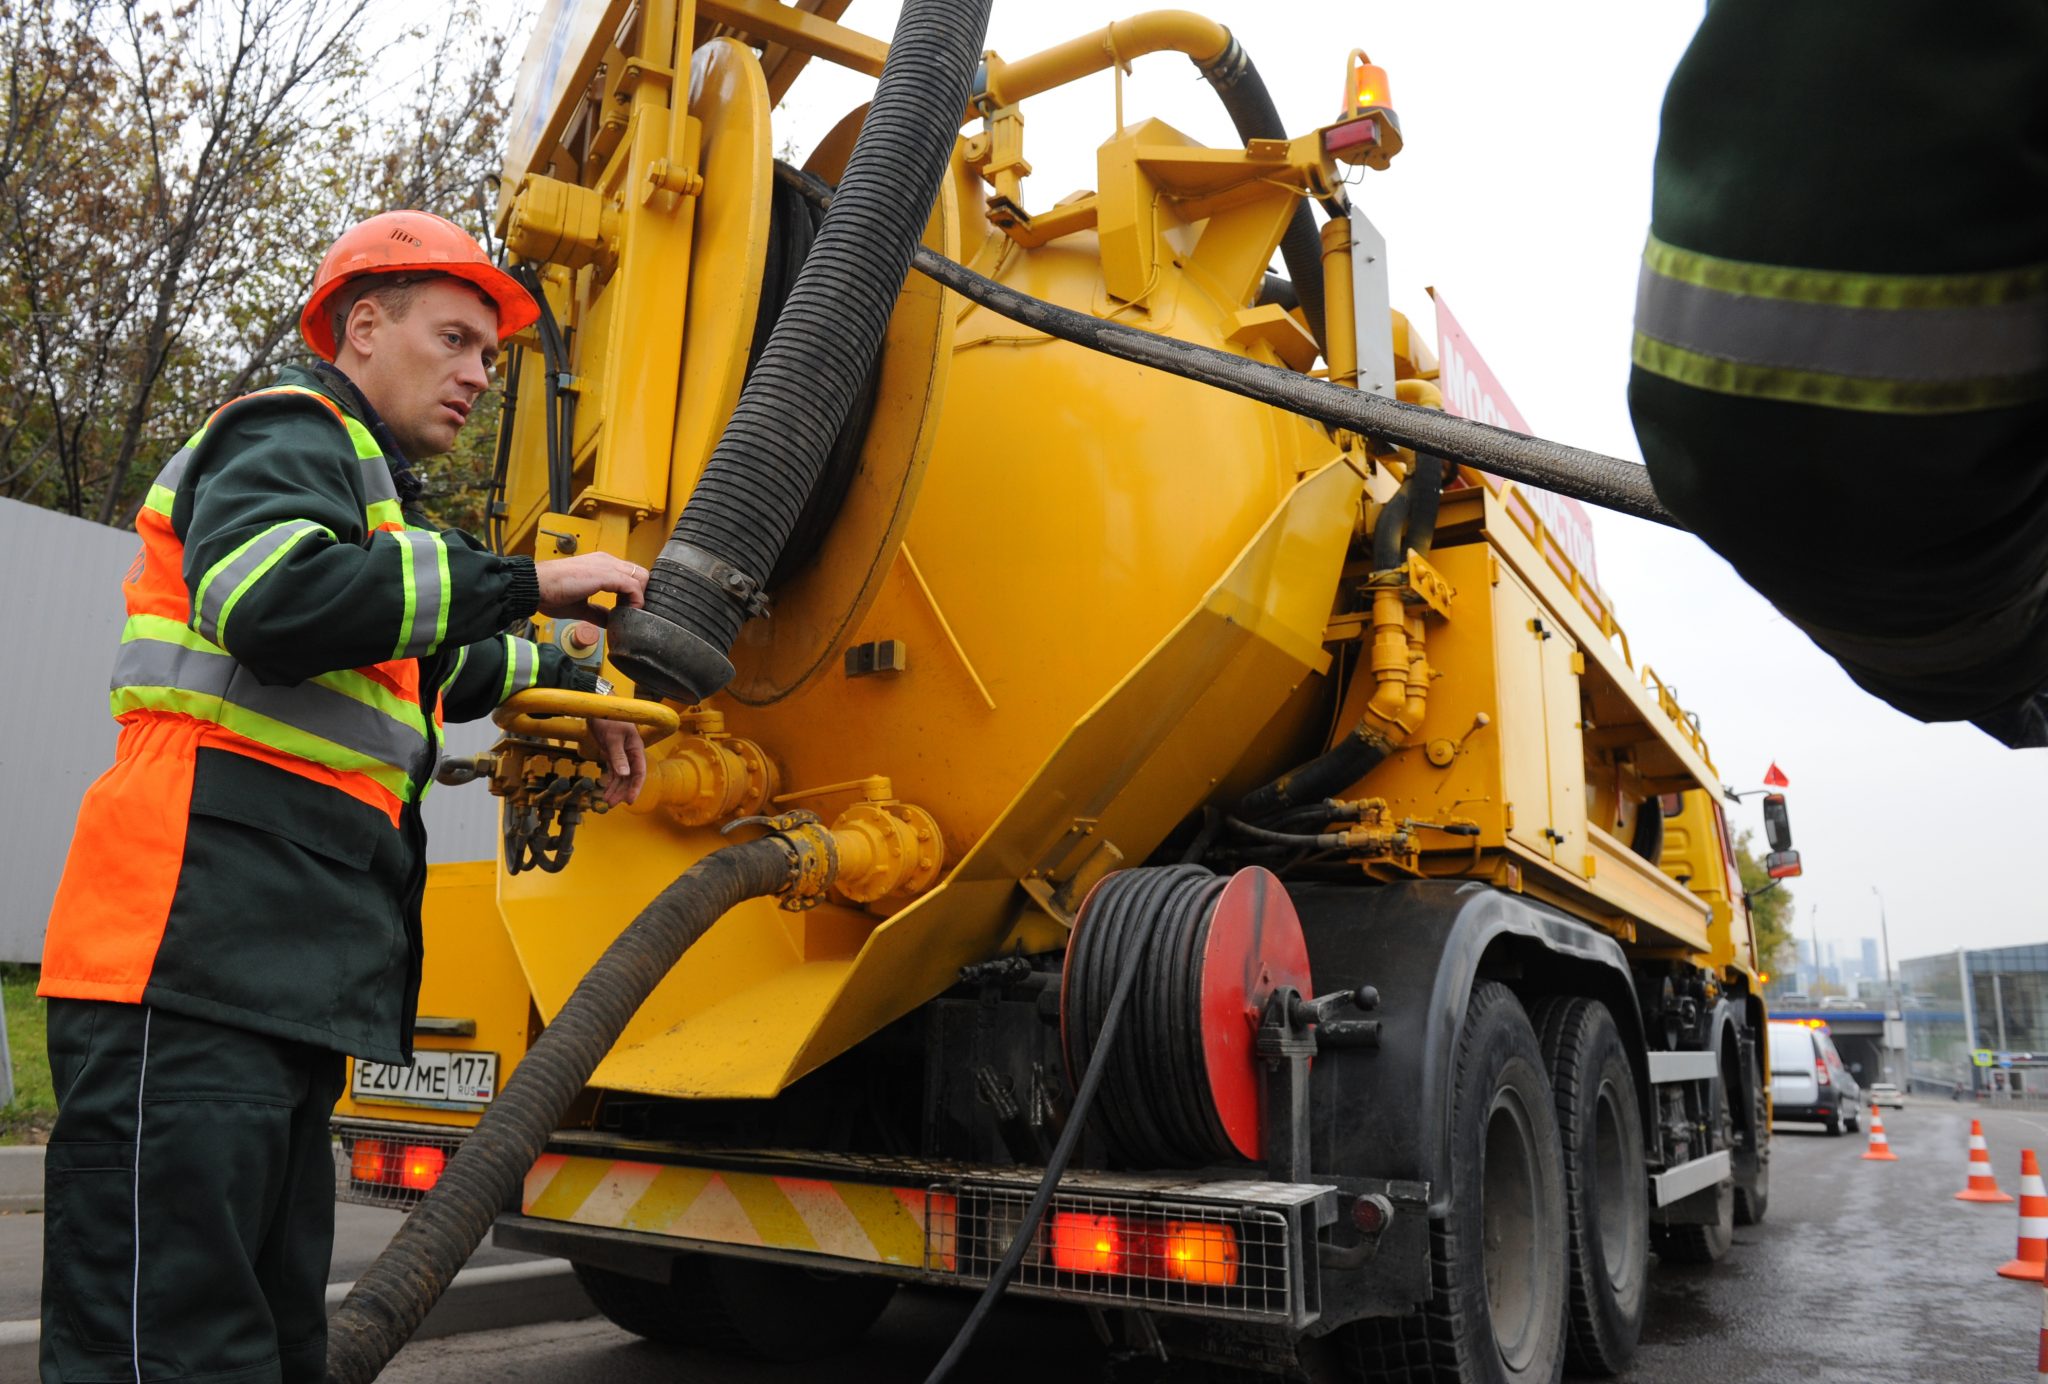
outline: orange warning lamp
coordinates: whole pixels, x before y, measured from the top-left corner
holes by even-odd
[[[1403,146],[1398,118],[1392,106],[1389,80],[1384,69],[1370,61],[1363,49],[1353,49],[1350,55],[1343,108],[1337,120],[1323,131],[1325,152],[1343,162],[1383,170]]]

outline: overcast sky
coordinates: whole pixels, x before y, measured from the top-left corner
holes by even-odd
[[[1697,0],[1432,0],[1426,5],[1217,0],[1203,10],[1232,28],[1262,72],[1292,133],[1329,122],[1341,101],[1347,53],[1361,46],[1388,72],[1407,147],[1386,173],[1366,173],[1351,194],[1388,238],[1394,304],[1430,335],[1434,319],[1424,287],[1435,285],[1536,432],[1563,442],[1640,460],[1624,402],[1637,267],[1648,220],[1651,165],[1662,91],[1703,10]],[[2048,941],[2048,913],[2028,870],[2048,817],[2048,752],[2012,753],[1968,726],[1923,726],[1868,697],[1696,539],[1601,511],[1595,518],[1600,576],[1639,662],[1649,661],[1701,720],[1715,762],[1729,786],[1752,790],[1774,759],[1787,775],[1795,839],[1808,873],[1795,884],[1798,932],[1854,952],[1857,939],[1878,935],[1881,888],[1894,960],[1950,948]],[[1113,132],[1113,89],[1106,75],[1026,103],[1027,204],[1039,208],[1094,182],[1093,148]],[[1156,116],[1211,144],[1235,142],[1226,117],[1183,57],[1142,58],[1124,84],[1126,120]],[[1136,10],[1047,0],[996,0],[987,46],[1017,58]],[[801,151],[872,90],[870,80],[812,67],[782,114]],[[897,17],[893,0],[856,0],[845,22],[885,38]],[[1729,807],[1732,824],[1762,832],[1756,798]]]

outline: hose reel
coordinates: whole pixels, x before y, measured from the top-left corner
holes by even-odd
[[[1110,1054],[1094,1125],[1120,1163],[1139,1168],[1186,1168],[1265,1157],[1264,1114],[1254,1040],[1267,1000],[1278,987],[1313,995],[1305,938],[1284,887],[1270,871],[1254,867],[1223,878],[1199,865],[1123,870],[1097,884],[1082,905],[1068,949],[1062,983],[1061,1042],[1069,1077],[1077,1082],[1095,1051],[1117,980],[1127,969],[1138,971],[1125,1022],[1136,1029]]]

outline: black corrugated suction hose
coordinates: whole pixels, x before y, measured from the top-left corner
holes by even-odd
[[[1209,63],[1195,63],[1231,117],[1235,132],[1246,144],[1255,139],[1285,139],[1289,136],[1264,81],[1234,35],[1223,52]],[[1281,241],[1280,252],[1298,300],[1299,307],[1319,348],[1326,345],[1321,241],[1307,199],[1298,203]]]
[[[906,0],[871,105],[837,197],[729,422],[650,576],[642,610],[613,617],[612,660],[648,694],[697,702],[733,676],[727,654],[750,613],[865,382],[951,155],[981,52],[991,0]]]
[[[407,1218],[388,1247],[359,1279],[329,1324],[327,1384],[367,1384],[407,1341],[514,1194],[569,1106],[651,990],[718,919],[746,899],[773,894],[789,883],[793,866],[791,848],[778,836],[717,850],[694,865],[651,902],[601,956],[530,1049],[472,1133],[463,1140],[434,1187]]]

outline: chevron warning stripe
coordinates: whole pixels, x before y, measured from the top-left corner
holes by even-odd
[[[535,1163],[525,1179],[521,1210],[536,1218],[720,1243],[808,1252],[861,1261],[924,1267],[926,1191],[775,1175],[658,1165],[598,1157],[546,1154]]]

